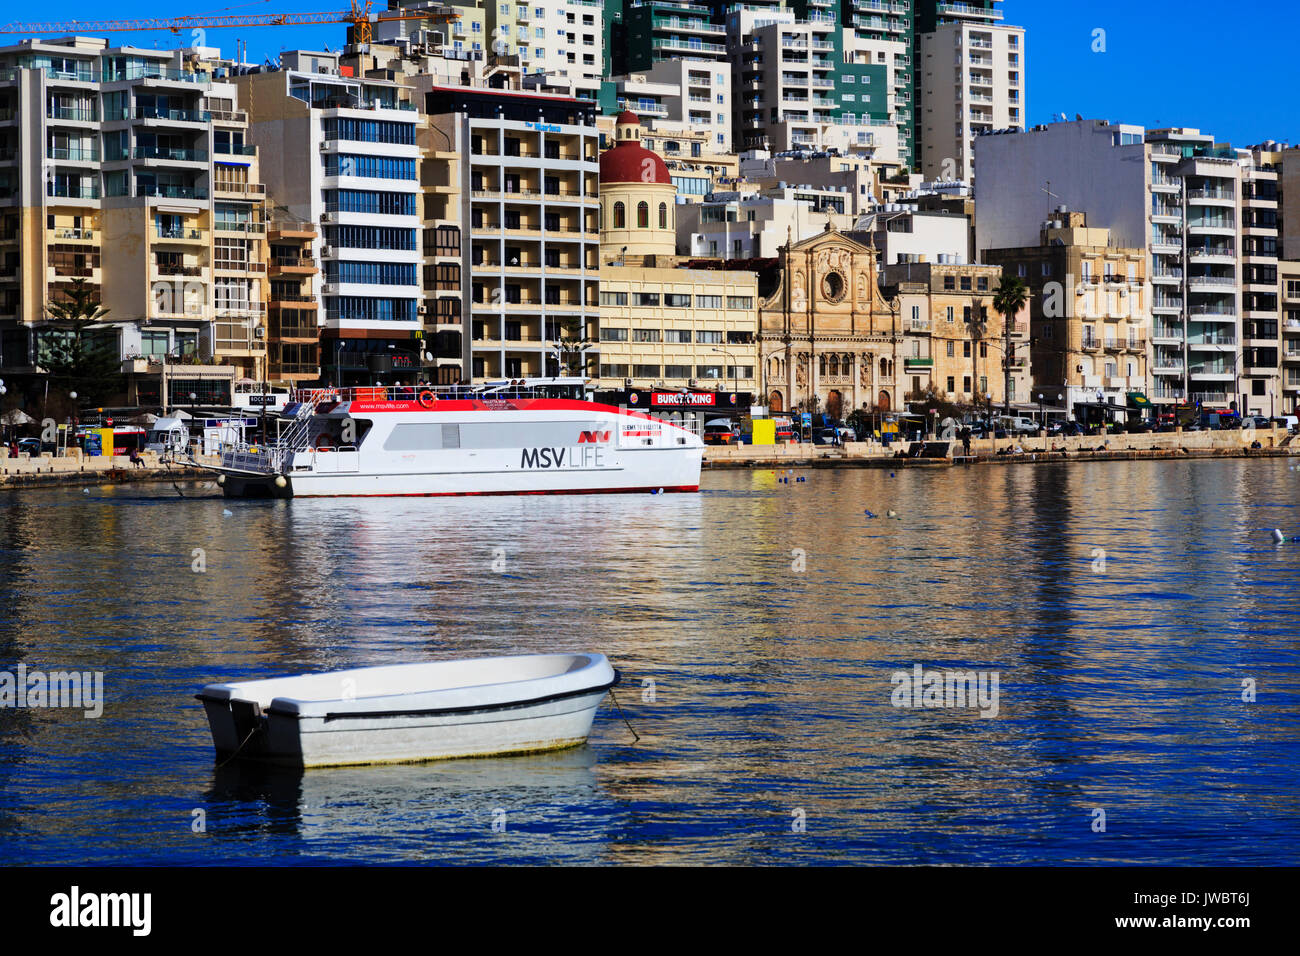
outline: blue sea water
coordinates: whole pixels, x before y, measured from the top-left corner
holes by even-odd
[[[469,863],[902,864],[1295,864],[1300,853],[1300,542],[1299,476],[1281,459],[882,470],[805,471],[808,481],[783,484],[772,471],[706,473],[700,495],[224,502],[211,486],[138,485],[7,492],[0,500],[0,669],[103,671],[106,703],[99,719],[62,709],[0,709],[0,859],[12,863],[187,864]],[[617,698],[639,741],[607,702],[587,746],[544,756],[290,772],[216,766],[203,712],[192,695],[205,683],[364,665],[553,650],[601,650],[624,672]],[[914,667],[998,675],[997,716],[968,707],[898,708],[891,678]]]

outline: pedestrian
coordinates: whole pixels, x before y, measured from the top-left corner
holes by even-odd
[[[134,467],[143,468],[145,467],[143,459],[139,452],[139,448],[133,447],[130,449],[129,460]]]
[[[963,455],[969,457],[971,453],[971,430],[969,426],[964,426],[961,431],[961,439],[963,447]]]

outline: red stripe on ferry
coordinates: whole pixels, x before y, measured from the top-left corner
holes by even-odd
[[[331,498],[348,497],[442,497],[524,495],[579,494],[609,494],[648,493],[660,491],[664,493],[698,493],[699,485],[689,486],[619,488],[516,491],[470,492],[389,493],[332,495],[312,494],[295,494],[294,497],[307,498],[327,497]]]

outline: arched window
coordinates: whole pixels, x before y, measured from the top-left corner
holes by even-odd
[[[613,227],[616,229],[625,228],[626,224],[625,207],[621,201],[614,204],[614,220]]]
[[[838,354],[832,354],[830,358],[829,367],[829,373],[831,377],[839,377],[839,358]]]
[[[637,211],[637,228],[649,228],[649,206],[647,202],[643,201],[638,204]]]
[[[661,203],[659,207],[659,228],[665,231],[668,227],[668,208],[666,203]]]
[[[826,367],[826,359],[825,355],[821,355],[823,356],[819,356],[819,375],[824,376],[826,375],[827,368]]]

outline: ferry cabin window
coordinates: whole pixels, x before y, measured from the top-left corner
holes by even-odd
[[[385,442],[382,450],[392,452],[426,451],[461,448],[478,450],[544,447],[564,448],[578,444],[582,432],[612,431],[612,426],[608,423],[573,421],[569,422],[461,423],[448,424],[430,423],[397,423]]]

